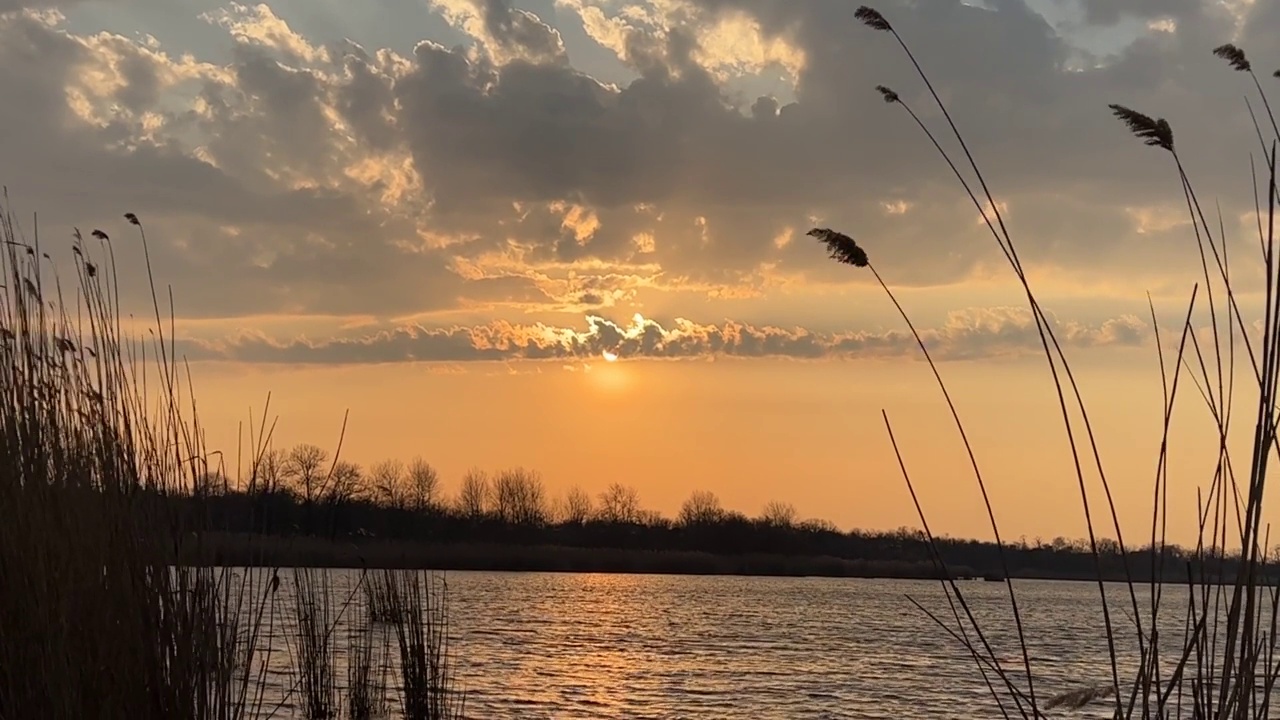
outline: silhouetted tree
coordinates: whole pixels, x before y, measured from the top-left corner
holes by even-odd
[[[387,507],[398,509],[406,509],[410,507],[408,482],[404,464],[397,460],[384,460],[371,466],[369,472],[369,484],[375,501]]]
[[[475,519],[483,517],[485,513],[490,492],[488,477],[483,471],[473,469],[468,471],[462,479],[457,498],[457,510],[464,517]]]
[[[641,513],[638,491],[633,487],[614,482],[600,494],[598,517],[601,521],[617,523],[639,523]]]
[[[304,443],[292,447],[285,458],[284,470],[288,485],[303,501],[309,504],[317,502],[323,496],[328,479],[328,470],[325,466],[328,458],[328,453],[320,447]]]
[[[537,474],[520,468],[500,472],[494,480],[490,495],[493,514],[499,519],[512,524],[521,525],[542,525],[546,520],[548,515],[542,481]]]
[[[797,513],[795,507],[788,503],[774,500],[766,504],[763,510],[761,518],[767,525],[779,528],[791,528],[796,524]]]
[[[287,455],[284,450],[277,448],[268,448],[262,454],[250,473],[248,492],[253,493],[274,494],[285,490],[288,475],[287,466]]]
[[[717,496],[709,491],[698,490],[692,493],[689,498],[684,501],[678,516],[678,522],[685,526],[710,526],[720,521],[724,515],[724,510]]]
[[[415,457],[411,462],[408,468],[407,481],[409,506],[416,511],[423,511],[436,508],[438,504],[439,484],[439,475],[434,467],[420,457]]]
[[[580,486],[575,485],[567,491],[563,505],[562,521],[569,524],[581,525],[591,517],[593,508],[591,498]]]
[[[834,533],[839,531],[833,522],[823,519],[812,518],[803,521],[799,523],[798,527],[809,532],[830,532]]]
[[[330,504],[338,504],[363,499],[367,494],[368,489],[361,469],[358,464],[347,461],[338,461],[332,467],[329,479],[326,484],[324,499]]]

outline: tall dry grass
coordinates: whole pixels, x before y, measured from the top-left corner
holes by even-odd
[[[0,422],[0,582],[0,718],[241,718],[254,711],[253,626],[266,592],[248,576],[207,568],[173,568],[181,540],[163,498],[195,486],[210,470],[197,431],[183,419],[179,372],[160,325],[153,343],[128,340],[122,332],[112,239],[96,229],[87,241],[78,233],[72,248],[75,278],[59,277],[37,232],[26,236],[6,207],[0,207]],[[150,364],[160,388],[149,394],[144,373]],[[129,240],[146,248],[140,222],[130,214],[129,222],[140,232]]]
[[[1164,397],[1161,445],[1155,465],[1149,538],[1152,569],[1150,587],[1140,588],[1126,564],[1126,596],[1118,605],[1098,580],[1110,665],[1109,679],[1047,698],[1040,692],[1013,581],[1006,581],[1020,653],[1016,668],[1000,659],[957,582],[942,580],[950,614],[944,617],[916,604],[967,651],[1004,717],[1045,717],[1044,711],[1108,702],[1116,718],[1230,718],[1237,720],[1268,717],[1280,665],[1276,650],[1280,595],[1267,579],[1268,536],[1262,513],[1270,457],[1277,452],[1277,385],[1280,380],[1280,267],[1276,260],[1276,145],[1280,132],[1265,91],[1244,52],[1231,44],[1212,49],[1236,71],[1248,74],[1265,111],[1266,129],[1249,103],[1263,162],[1253,162],[1258,239],[1266,286],[1260,331],[1241,309],[1223,221],[1211,222],[1200,202],[1169,122],[1114,103],[1108,109],[1143,143],[1169,156],[1192,226],[1202,280],[1192,290],[1174,354],[1168,359],[1152,305]],[[941,111],[946,127],[936,131],[896,89],[876,87],[883,101],[905,113],[945,163],[981,217],[1024,292],[1049,369],[1093,555],[1100,565],[1099,534],[1113,534],[1127,563],[1126,542],[1084,397],[1051,321],[1039,303],[998,200],[958,125],[903,36],[884,14],[863,5],[854,14],[866,27],[891,37],[916,71],[926,98]],[[1169,431],[1180,390],[1187,381],[1195,384],[1216,428],[1214,469],[1198,497],[1196,569],[1186,587],[1168,588],[1163,582],[1167,528]],[[903,307],[862,248],[849,235],[817,227],[809,233],[824,243],[835,261],[871,270],[916,338],[942,392],[962,440],[998,546],[1004,551],[996,510],[962,420],[941,373]],[[1228,444],[1239,395],[1236,359],[1246,361],[1257,389],[1251,407],[1252,441],[1247,460],[1234,458]],[[945,568],[886,412],[886,428],[937,563]],[[1170,618],[1164,595],[1173,591],[1186,595],[1186,614]],[[1201,298],[1209,316],[1203,341],[1194,322]],[[1229,552],[1239,554],[1243,568],[1229,576],[1223,572]],[[961,152],[946,150],[941,134],[953,136]],[[1177,638],[1161,637],[1169,625],[1180,629]],[[1132,633],[1121,633],[1121,622],[1132,623]],[[1096,477],[1102,496],[1088,487]]]
[[[452,673],[446,608],[447,588],[443,578],[406,570],[382,570],[382,575],[390,616],[395,618],[394,627],[400,678],[401,709],[404,720],[458,720],[464,717],[465,697],[456,686]]]
[[[296,575],[293,611],[294,674],[302,679],[279,698],[267,697],[275,638],[287,627],[278,574],[183,564],[184,558],[201,557],[201,532],[184,533],[182,528],[199,527],[199,503],[171,501],[209,491],[208,478],[224,474],[202,442],[187,370],[176,356],[171,296],[165,326],[142,221],[132,214],[124,216],[132,232],[122,241],[99,230],[73,237],[69,277],[60,274],[51,253],[67,253],[67,244],[45,247],[34,220],[28,233],[9,211],[7,199],[0,207],[0,571],[0,720],[80,720],[87,718],[226,720],[278,716],[300,696],[310,717],[382,718],[385,673],[371,659],[392,654],[389,633],[360,635],[347,688],[340,688],[334,653],[335,622],[326,575],[304,571]],[[401,650],[413,663],[403,682],[431,708],[460,706],[462,696],[451,676],[442,604],[409,587],[409,574],[400,579]],[[117,254],[144,257],[154,324],[141,339],[124,333],[116,263]],[[255,475],[270,438],[257,437],[249,474]],[[406,717],[461,717],[427,712]]]

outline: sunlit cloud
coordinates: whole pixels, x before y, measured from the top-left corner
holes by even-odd
[[[662,359],[712,358],[717,356],[807,359],[896,358],[917,356],[916,340],[907,332],[898,330],[821,333],[799,328],[760,326],[731,321],[720,324],[702,324],[678,317],[668,326],[636,313],[626,325],[593,315],[587,316],[585,329],[501,322],[469,327],[430,328],[419,325],[404,326],[356,337],[328,340],[299,339],[281,342],[253,332],[219,341],[192,340],[186,346],[193,359],[272,363],[322,364],[528,360],[604,359],[607,363],[639,358]],[[986,308],[952,312],[943,325],[920,332],[936,359],[955,360],[1016,356],[1040,352],[1039,335],[1030,313],[1014,308]],[[1149,327],[1135,316],[1122,316],[1094,325],[1075,322],[1057,323],[1057,332],[1066,348],[1135,347],[1149,340]]]

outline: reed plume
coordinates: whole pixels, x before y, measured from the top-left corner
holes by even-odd
[[[1231,67],[1237,71],[1244,72],[1252,72],[1252,65],[1248,60],[1243,50],[1231,43],[1227,43],[1217,47],[1213,50],[1213,54],[1218,57],[1228,61]]]
[[[864,24],[873,29],[880,31],[893,31],[892,26],[880,12],[872,8],[865,6],[861,6],[855,12],[854,16]]]
[[[1174,152],[1173,132],[1168,122],[1164,118],[1157,119],[1118,104],[1110,104],[1109,107],[1115,116],[1124,122],[1131,132],[1148,146],[1159,147],[1170,152]]]
[[[805,234],[817,238],[826,245],[830,258],[838,262],[856,267],[863,268],[869,266],[869,259],[867,253],[858,245],[854,239],[842,233],[826,228],[813,228]]]
[[[883,85],[877,85],[875,89],[881,94],[886,103],[892,104],[901,102],[900,97],[895,91]]]

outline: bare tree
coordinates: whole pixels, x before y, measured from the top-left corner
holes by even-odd
[[[600,494],[599,518],[607,522],[624,523],[638,523],[641,517],[638,492],[634,487],[628,486],[615,482]]]
[[[270,448],[265,451],[250,470],[249,493],[272,494],[284,490],[288,475],[288,458],[284,449]]]
[[[549,514],[543,484],[538,473],[519,468],[500,472],[495,479],[491,496],[493,513],[499,518],[513,524],[538,525],[545,523]]]
[[[329,479],[329,469],[325,466],[328,459],[328,453],[316,445],[304,444],[297,445],[290,449],[285,459],[284,469],[287,482],[293,491],[307,503],[314,503],[321,499],[325,491],[325,486]]]
[[[398,509],[406,509],[409,504],[409,496],[406,472],[403,463],[397,460],[384,460],[371,466],[369,474],[369,482],[375,498],[378,502],[387,507]]]
[[[439,475],[435,468],[420,457],[415,457],[409,465],[407,479],[407,492],[409,505],[412,509],[421,511],[433,508],[438,505],[439,484]]]
[[[834,532],[838,533],[840,529],[831,521],[818,518],[812,518],[800,522],[797,527],[807,532],[822,533]]]
[[[475,519],[483,516],[487,508],[489,493],[489,483],[487,475],[482,471],[471,469],[462,478],[457,499],[457,509],[462,515]]]
[[[338,504],[358,499],[364,495],[367,489],[363,472],[358,464],[347,461],[338,461],[333,465],[325,492],[326,501],[333,504]]]
[[[568,490],[564,499],[562,520],[567,523],[583,525],[591,516],[593,508],[591,497],[579,486],[575,485]]]
[[[725,514],[719,499],[715,494],[708,491],[699,490],[692,493],[682,506],[678,518],[679,523],[685,526],[711,525],[721,520]]]
[[[761,515],[761,519],[770,526],[781,528],[793,528],[797,518],[797,512],[794,506],[788,503],[774,500],[766,504]]]

